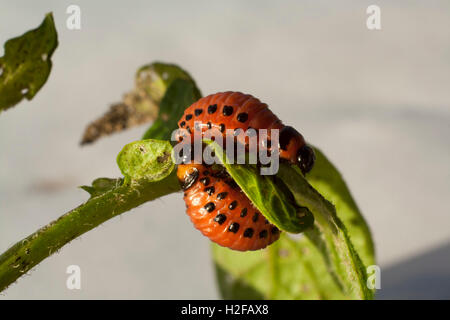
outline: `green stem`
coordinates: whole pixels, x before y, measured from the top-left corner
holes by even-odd
[[[40,229],[24,239],[18,242],[0,256],[0,292],[43,260],[56,252],[66,244],[83,234],[112,218],[144,203],[179,190],[179,185],[176,179],[175,169],[167,178],[152,182],[145,179],[133,180],[93,198]]]

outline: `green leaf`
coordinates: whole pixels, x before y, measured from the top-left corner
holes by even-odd
[[[336,214],[335,207],[310,185],[302,175],[297,167],[282,164],[278,175],[289,188],[297,202],[305,205],[313,212],[315,220],[315,227],[311,230],[304,232],[321,252],[329,271],[347,296],[354,299],[373,299],[373,291],[367,288],[367,278],[366,269],[351,242],[346,228]]]
[[[113,189],[118,187],[122,184],[123,180],[122,178],[118,178],[114,179],[110,178],[97,178],[92,182],[92,186],[80,186],[80,188],[88,192],[91,196],[91,197],[95,197],[103,194]]]
[[[242,164],[231,164],[226,153],[217,143],[210,141],[204,141],[210,145],[213,149],[218,159],[223,164],[230,175],[252,202],[271,223],[275,225],[281,230],[293,233],[299,233],[311,227],[314,222],[314,218],[311,212],[304,206],[296,206],[294,201],[288,198],[289,191],[283,189],[283,185],[273,176],[259,174],[258,169],[256,165]]]
[[[107,179],[103,178],[95,180],[92,187],[87,187],[92,196],[88,201],[40,229],[17,243],[0,256],[0,292],[46,258],[56,252],[72,240],[89,231],[108,220],[122,213],[130,210],[146,202],[180,190],[173,163],[170,156],[172,149],[170,143],[166,141],[148,140],[150,141],[139,141],[126,146],[119,156],[119,165],[127,178],[121,185],[115,185],[114,181],[118,182],[123,179]],[[145,153],[140,150],[141,146],[146,148]]]
[[[185,109],[202,97],[193,81],[179,78],[174,80],[167,90],[161,102],[158,117],[151,127],[147,130],[142,139],[149,139],[149,138],[165,140],[170,140],[173,131],[178,127],[177,123],[183,114]]]
[[[155,62],[139,68],[136,74],[136,86],[145,90],[155,103],[159,104],[161,100],[172,83],[177,79],[184,79],[192,82],[197,91],[197,95],[201,96],[200,92],[195,84],[195,82],[188,72],[184,70],[180,67],[174,64],[170,64],[158,62]]]
[[[303,237],[299,239],[293,238],[286,233],[282,233],[280,239],[266,249],[252,252],[237,252],[212,243],[213,256],[218,284],[221,295],[225,299],[283,299],[294,300],[317,299],[345,299],[346,297],[341,291],[324,266],[321,255],[311,242]]]
[[[52,14],[48,13],[39,27],[33,30],[27,32],[21,36],[8,40],[4,46],[4,56],[0,58],[0,112],[13,106],[19,102],[25,97],[30,101],[45,83],[50,73],[52,65],[51,57],[58,44],[57,35]]]
[[[318,148],[314,148],[316,156],[316,162],[312,170],[306,177],[309,183],[329,201],[334,204],[339,218],[346,227],[352,242],[363,262],[367,266],[375,264],[375,253],[374,246],[370,231],[368,226],[339,171],[335,167]]]
[[[253,298],[278,299],[372,299],[374,293],[367,288],[365,282],[366,276],[364,266],[350,241],[349,236],[353,240],[354,236],[362,235],[356,249],[369,253],[365,261],[373,261],[373,245],[366,225],[338,171],[319,150],[315,149],[317,159],[314,168],[308,175],[308,179],[326,196],[330,196],[337,205],[339,216],[343,216],[343,221],[350,226],[349,232],[335,214],[333,206],[312,188],[308,184],[298,170],[283,166],[279,174],[288,185],[299,203],[308,207],[315,214],[315,229],[305,231],[306,237],[295,238],[283,233],[279,240],[266,249],[255,252],[237,252],[212,244],[213,255],[220,292],[225,299],[249,299]],[[237,293],[240,287],[247,289]],[[350,225],[349,221],[359,221]]]
[[[175,166],[171,156],[172,151],[172,147],[169,141],[162,141],[152,139],[137,141],[127,144],[118,155],[117,160],[118,165],[125,178],[125,182],[141,179],[146,179],[150,181],[155,181],[160,180],[172,172]]]

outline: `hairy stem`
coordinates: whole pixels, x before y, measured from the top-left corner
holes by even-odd
[[[74,239],[112,218],[144,203],[179,190],[179,186],[174,172],[164,179],[152,182],[145,179],[133,180],[93,198],[40,229],[24,239],[18,242],[0,256],[0,293],[32,268]]]

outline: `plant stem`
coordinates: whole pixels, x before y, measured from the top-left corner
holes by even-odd
[[[88,231],[93,229],[104,222],[120,214],[138,206],[146,202],[180,190],[174,170],[167,178],[152,182],[145,179],[133,180],[93,198],[40,229],[26,238],[18,242],[0,256],[0,292],[43,260],[56,252],[66,244]]]

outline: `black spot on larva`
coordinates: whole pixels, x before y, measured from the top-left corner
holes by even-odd
[[[234,210],[237,206],[238,204],[236,200],[234,200],[234,201],[230,203],[228,208],[231,210]]]
[[[247,214],[247,208],[243,208],[240,214],[240,217],[245,217]]]
[[[214,221],[218,223],[220,224],[218,225],[222,225],[226,220],[226,216],[223,214],[219,214],[215,216]]]
[[[208,108],[208,113],[211,114],[215,113],[217,109],[217,104],[213,104],[215,105],[210,105]]]
[[[181,158],[181,162],[184,163],[186,163],[192,160],[192,154],[193,148],[192,148],[188,146],[186,155],[185,153],[184,155],[184,149],[181,149],[179,152],[179,157]]]
[[[239,229],[240,226],[239,223],[234,222],[232,223],[231,224],[228,229],[229,232],[237,233]]]
[[[217,199],[221,200],[225,199],[228,194],[228,192],[222,192],[217,195]]]
[[[312,148],[307,145],[305,145],[297,151],[297,159],[300,167],[303,173],[304,174],[309,172],[313,167],[315,160],[315,154]]]
[[[210,196],[214,194],[215,190],[216,189],[212,186],[205,188],[204,191],[205,192]]]
[[[251,238],[253,236],[254,232],[255,231],[251,228],[247,228],[244,232],[243,235],[244,237]]]
[[[193,114],[187,114],[185,118],[187,121],[191,120],[193,116],[191,115]]]
[[[279,148],[283,150],[287,150],[287,147],[292,138],[299,135],[299,133],[293,128],[289,126],[285,126],[285,127],[281,129],[279,137]]]
[[[232,115],[233,111],[233,107],[231,106],[224,106],[223,109],[223,114],[224,116],[228,116]]]
[[[225,132],[225,125],[224,124],[220,124],[220,130],[222,133]]]
[[[246,113],[240,113],[239,115],[238,113],[237,119],[238,121],[243,123],[247,121],[248,119],[248,114]]]
[[[259,217],[259,213],[257,212],[255,212],[252,218],[253,223],[254,222],[257,222]]]
[[[269,222],[266,218],[265,220],[265,224],[269,224]]]
[[[186,190],[190,188],[196,181],[199,175],[198,169],[194,168],[195,169],[191,172],[185,177],[183,182],[181,186],[183,190]]]
[[[187,122],[184,121],[180,122],[180,127],[184,127],[186,123]]]
[[[202,115],[203,109],[195,109],[194,114],[196,115],[194,116],[199,116],[201,113]]]
[[[279,229],[276,227],[274,225],[271,229],[271,233],[274,234],[278,234],[279,233]]]
[[[203,177],[205,178],[202,178],[201,177],[200,182],[206,186],[210,183],[210,179],[207,177]]]
[[[225,180],[225,183],[231,187],[231,188],[236,189],[239,187],[237,183],[233,180],[232,179],[229,179]]]
[[[212,126],[211,122],[207,122],[207,128],[210,129],[212,128]]]
[[[207,203],[204,207],[206,211],[207,210],[209,212],[210,212],[214,211],[215,207],[215,204],[212,202]]]
[[[210,172],[206,170],[202,173],[206,176],[207,176],[211,173]]]
[[[268,234],[267,230],[262,230],[259,234],[259,238],[266,238]]]

